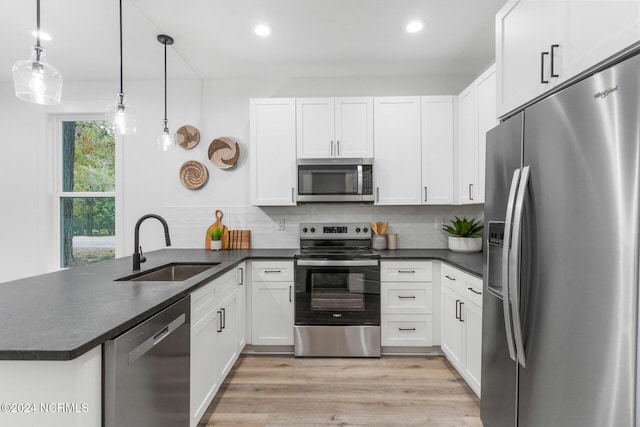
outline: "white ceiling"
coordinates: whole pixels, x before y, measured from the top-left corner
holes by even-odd
[[[168,49],[168,78],[217,78],[245,76],[280,75],[304,77],[319,76],[415,76],[445,74],[476,75],[494,59],[494,16],[506,0],[123,0],[125,67],[125,79],[162,78],[163,48],[156,40],[157,34],[166,33],[175,38],[175,44]],[[66,80],[117,80],[119,69],[118,44],[118,0],[46,0],[41,2],[41,28],[52,35],[53,41],[43,42],[50,63],[60,70]],[[31,34],[35,27],[35,0],[6,0],[0,18],[0,81],[10,81],[12,63],[27,58],[35,41]],[[425,24],[424,31],[414,34],[405,33],[405,26],[411,19],[421,19]],[[251,30],[258,23],[268,23],[272,29],[271,37],[258,38]]]

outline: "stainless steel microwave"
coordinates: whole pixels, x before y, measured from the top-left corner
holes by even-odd
[[[359,202],[370,203],[374,202],[373,159],[298,159],[297,169],[298,187],[297,201],[301,203],[344,203]]]

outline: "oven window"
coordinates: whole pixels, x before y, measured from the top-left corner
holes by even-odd
[[[302,195],[341,195],[358,194],[358,182],[357,169],[353,167],[337,168],[334,166],[310,166],[298,165],[298,192]]]
[[[365,276],[361,273],[347,273],[334,273],[328,274],[316,273],[311,276],[311,309],[316,310],[333,311],[338,310],[361,311],[365,309],[365,301],[364,297],[365,289]]]

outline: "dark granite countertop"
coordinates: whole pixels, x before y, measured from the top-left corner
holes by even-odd
[[[247,250],[211,251],[200,249],[163,249],[146,254],[148,261],[142,265],[142,272],[172,262],[221,263],[183,282],[130,282],[113,280],[132,274],[132,258],[127,257],[4,283],[0,283],[0,360],[71,360],[115,337],[182,298],[198,287],[231,269],[246,259],[292,259],[297,249],[251,249]],[[406,249],[380,252],[382,259],[435,259],[445,261],[481,278],[482,272],[482,254],[458,254],[446,250]]]

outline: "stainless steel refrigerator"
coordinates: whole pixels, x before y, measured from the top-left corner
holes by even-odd
[[[635,56],[600,71],[523,110],[487,133],[487,148],[485,217],[487,245],[484,275],[481,417],[485,427],[606,427],[638,426],[638,311],[640,200],[640,56]]]

